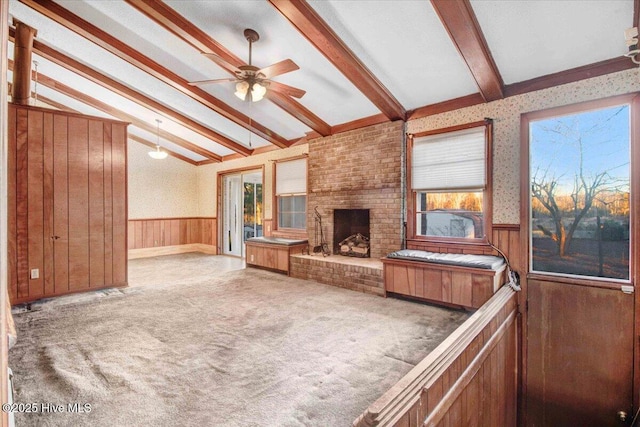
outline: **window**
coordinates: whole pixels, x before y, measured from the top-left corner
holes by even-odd
[[[277,208],[277,229],[283,229],[306,230],[306,203],[307,181],[307,161],[305,157],[300,159],[290,160],[276,163],[275,179],[276,210]]]
[[[631,179],[631,104],[629,99],[616,98],[530,114],[524,117],[523,127],[529,131],[522,151],[528,150],[528,177],[524,179],[528,184],[525,196],[528,202],[529,256],[529,271],[546,274],[630,281]]]
[[[491,126],[484,122],[424,134],[414,135],[410,147],[410,184],[414,216],[411,236],[420,239],[476,242],[485,241],[490,228],[490,193],[491,173],[490,162],[491,146],[489,137]]]

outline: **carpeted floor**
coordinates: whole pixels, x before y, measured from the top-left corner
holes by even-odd
[[[77,299],[60,299],[35,306],[33,311],[15,314],[19,342],[10,351],[9,363],[15,374],[16,403],[35,402],[39,413],[15,414],[18,426],[349,426],[354,419],[468,317],[468,313],[392,299],[387,299],[253,269],[227,271],[216,276],[195,274],[186,268],[180,278]],[[155,260],[132,260],[129,268],[132,278],[153,264],[158,268],[186,258],[163,257]],[[69,413],[68,403],[90,404],[90,413]],[[54,405],[63,405],[63,412],[53,413]]]

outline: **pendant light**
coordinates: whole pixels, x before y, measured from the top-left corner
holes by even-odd
[[[155,159],[159,159],[157,160],[165,159],[168,155],[169,154],[165,151],[161,151],[159,141],[160,143],[159,131],[160,123],[162,123],[162,121],[158,119],[156,119],[157,125],[157,139],[156,148],[155,150],[148,153],[151,158]]]

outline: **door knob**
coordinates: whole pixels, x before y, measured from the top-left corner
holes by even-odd
[[[51,237],[52,240],[56,240],[60,239],[60,236],[51,236]]]
[[[627,412],[623,411],[619,411],[617,414],[619,421],[623,422],[623,423],[627,421],[627,416],[628,416]]]

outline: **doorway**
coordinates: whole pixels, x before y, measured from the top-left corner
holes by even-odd
[[[223,205],[222,214],[223,218],[222,225],[222,254],[245,258],[245,243],[248,238],[263,236],[262,224],[263,208],[263,174],[261,169],[224,175],[222,179],[222,197]]]

